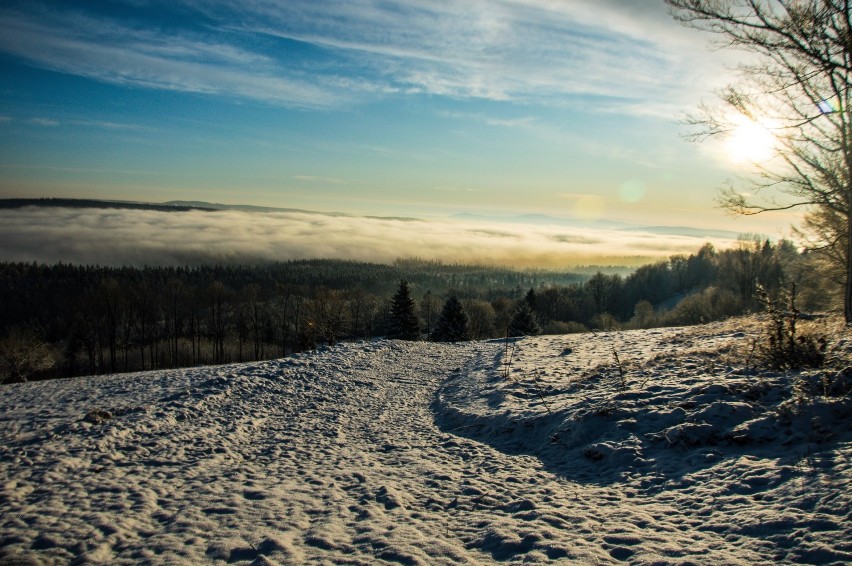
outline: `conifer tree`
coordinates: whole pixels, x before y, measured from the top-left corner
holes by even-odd
[[[537,299],[536,294],[533,288],[530,288],[523,299],[529,304],[530,307],[534,312],[537,308]]]
[[[454,342],[470,340],[468,325],[468,318],[459,299],[454,296],[450,296],[447,300],[444,305],[435,329],[432,335],[433,341],[448,342]]]
[[[510,336],[519,336],[536,335],[540,333],[540,329],[536,315],[527,300],[522,300],[518,302],[513,315],[509,323],[509,327],[508,331]]]
[[[420,338],[419,321],[415,311],[415,305],[414,301],[411,297],[407,281],[401,280],[397,291],[392,298],[391,303],[388,338],[416,341]]]

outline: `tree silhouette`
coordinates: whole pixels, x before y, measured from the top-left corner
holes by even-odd
[[[721,46],[751,53],[750,63],[740,67],[740,82],[721,92],[719,106],[702,108],[698,115],[686,120],[698,130],[690,136],[696,140],[728,134],[744,123],[765,129],[774,136],[773,157],[752,164],[755,172],[744,192],[730,187],[722,193],[721,203],[731,211],[745,215],[807,206],[813,215],[804,228],[815,227],[816,247],[843,249],[839,256],[845,264],[845,288],[844,311],[847,323],[852,322],[852,156],[852,114],[850,110],[852,67],[852,18],[849,0],[666,0],[675,19],[691,27],[717,34]]]
[[[443,307],[435,329],[432,335],[433,340],[443,342],[454,342],[471,340],[468,329],[468,318],[459,299],[455,296],[450,296],[445,302]]]
[[[508,331],[510,336],[519,336],[536,335],[540,333],[540,329],[536,315],[527,300],[520,300],[517,305],[510,321]]]
[[[427,290],[420,302],[420,313],[424,322],[424,329],[427,335],[431,335],[433,331],[439,314],[438,309],[440,305],[439,300],[432,294],[431,290]]]
[[[407,281],[401,279],[398,288],[391,301],[388,337],[393,339],[412,340],[418,340],[420,336],[419,321],[415,311],[415,305],[414,301],[411,297]]]
[[[524,299],[529,305],[534,312],[537,308],[537,297],[535,292],[533,288],[530,288],[524,297]]]

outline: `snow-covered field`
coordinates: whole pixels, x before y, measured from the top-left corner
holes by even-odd
[[[571,561],[578,563],[698,564],[852,563],[852,401],[850,395],[791,400],[794,378],[812,382],[814,391],[852,387],[852,369],[788,375],[753,369],[748,361],[754,321],[742,319],[698,327],[528,338],[507,345],[500,341],[448,345],[386,341],[338,346],[277,361],[11,385],[0,388],[0,564],[84,563],[423,564]],[[852,341],[843,333],[831,344],[835,355],[851,359]]]

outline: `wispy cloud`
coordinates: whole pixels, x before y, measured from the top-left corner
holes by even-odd
[[[434,191],[445,192],[468,193],[480,192],[480,190],[475,188],[470,187],[448,186],[437,186],[433,188]]]
[[[470,121],[483,124],[493,127],[515,129],[529,129],[539,126],[538,121],[540,120],[535,116],[527,116],[515,118],[500,118],[488,115],[484,113],[458,112],[440,110],[435,113],[438,117],[456,120],[461,120]]]
[[[71,125],[115,131],[128,131],[132,132],[153,131],[151,127],[139,125],[139,124],[115,122],[98,120],[68,120]]]
[[[260,54],[190,33],[170,33],[127,26],[119,22],[99,19],[76,13],[26,14],[20,12],[0,10],[0,51],[19,57],[34,65],[57,71],[81,76],[108,83],[253,99],[292,106],[316,107],[334,105],[341,101],[339,93],[312,80],[306,80],[285,72],[276,61]]]
[[[59,121],[52,119],[40,117],[35,117],[28,120],[29,123],[40,126],[47,127],[55,127],[60,125]]]
[[[346,183],[343,179],[331,177],[318,176],[310,175],[294,175],[293,178],[294,179],[301,181],[313,183],[322,183],[338,185]]]
[[[397,258],[415,256],[453,262],[475,262],[494,265],[567,267],[590,264],[611,264],[634,265],[677,253],[691,253],[698,249],[705,239],[557,226],[539,226],[481,222],[427,221],[328,215],[316,213],[204,212],[166,212],[115,210],[30,208],[0,211],[0,260],[15,261],[65,262],[110,265],[179,265],[217,262],[231,264],[311,258],[341,258],[366,261],[390,262]],[[717,240],[716,244],[723,247],[729,242]]]
[[[290,2],[278,11],[266,2],[254,3],[256,14],[262,14],[262,22],[244,21],[245,29],[331,48],[371,64],[375,73],[404,91],[463,97],[475,97],[499,100],[544,99],[573,93],[627,100],[661,94],[679,78],[677,61],[653,40],[659,35],[640,35],[637,28],[626,25],[630,18],[616,18],[617,26],[609,23],[623,6],[596,7],[596,14],[575,5],[583,3],[506,2],[444,3],[426,1],[383,4],[365,1],[340,4]]]
[[[593,101],[588,110],[657,115],[669,107],[694,102],[694,88],[707,92],[707,82],[715,70],[702,57],[701,40],[683,33],[659,5],[625,0],[604,0],[597,2],[538,0],[484,0],[473,2],[351,0],[344,3],[330,0],[182,0],[183,8],[200,14],[209,25],[162,30],[85,13],[80,6],[44,12],[0,11],[0,50],[42,67],[112,83],[261,100],[275,104],[312,107],[335,106],[370,94],[419,93],[452,97],[564,104],[566,96],[581,96]],[[299,45],[297,58],[287,51]],[[520,121],[505,126],[524,126]]]

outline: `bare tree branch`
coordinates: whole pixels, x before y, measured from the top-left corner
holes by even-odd
[[[701,105],[697,115],[689,115],[683,122],[694,130],[685,137],[693,142],[726,135],[736,127],[736,116],[767,124],[777,140],[774,158],[753,164],[755,173],[747,180],[748,191],[737,191],[732,186],[720,191],[719,204],[734,214],[748,215],[806,207],[804,229],[812,234],[812,249],[823,252],[835,261],[842,258],[846,275],[845,315],[848,323],[852,323],[852,227],[849,220],[852,213],[852,91],[852,17],[849,0],[665,0],[673,17],[684,25],[713,34],[721,48],[736,49],[753,54],[757,60],[739,68],[739,82],[718,93],[718,106]],[[771,191],[794,198],[782,201],[778,197],[754,196]]]

